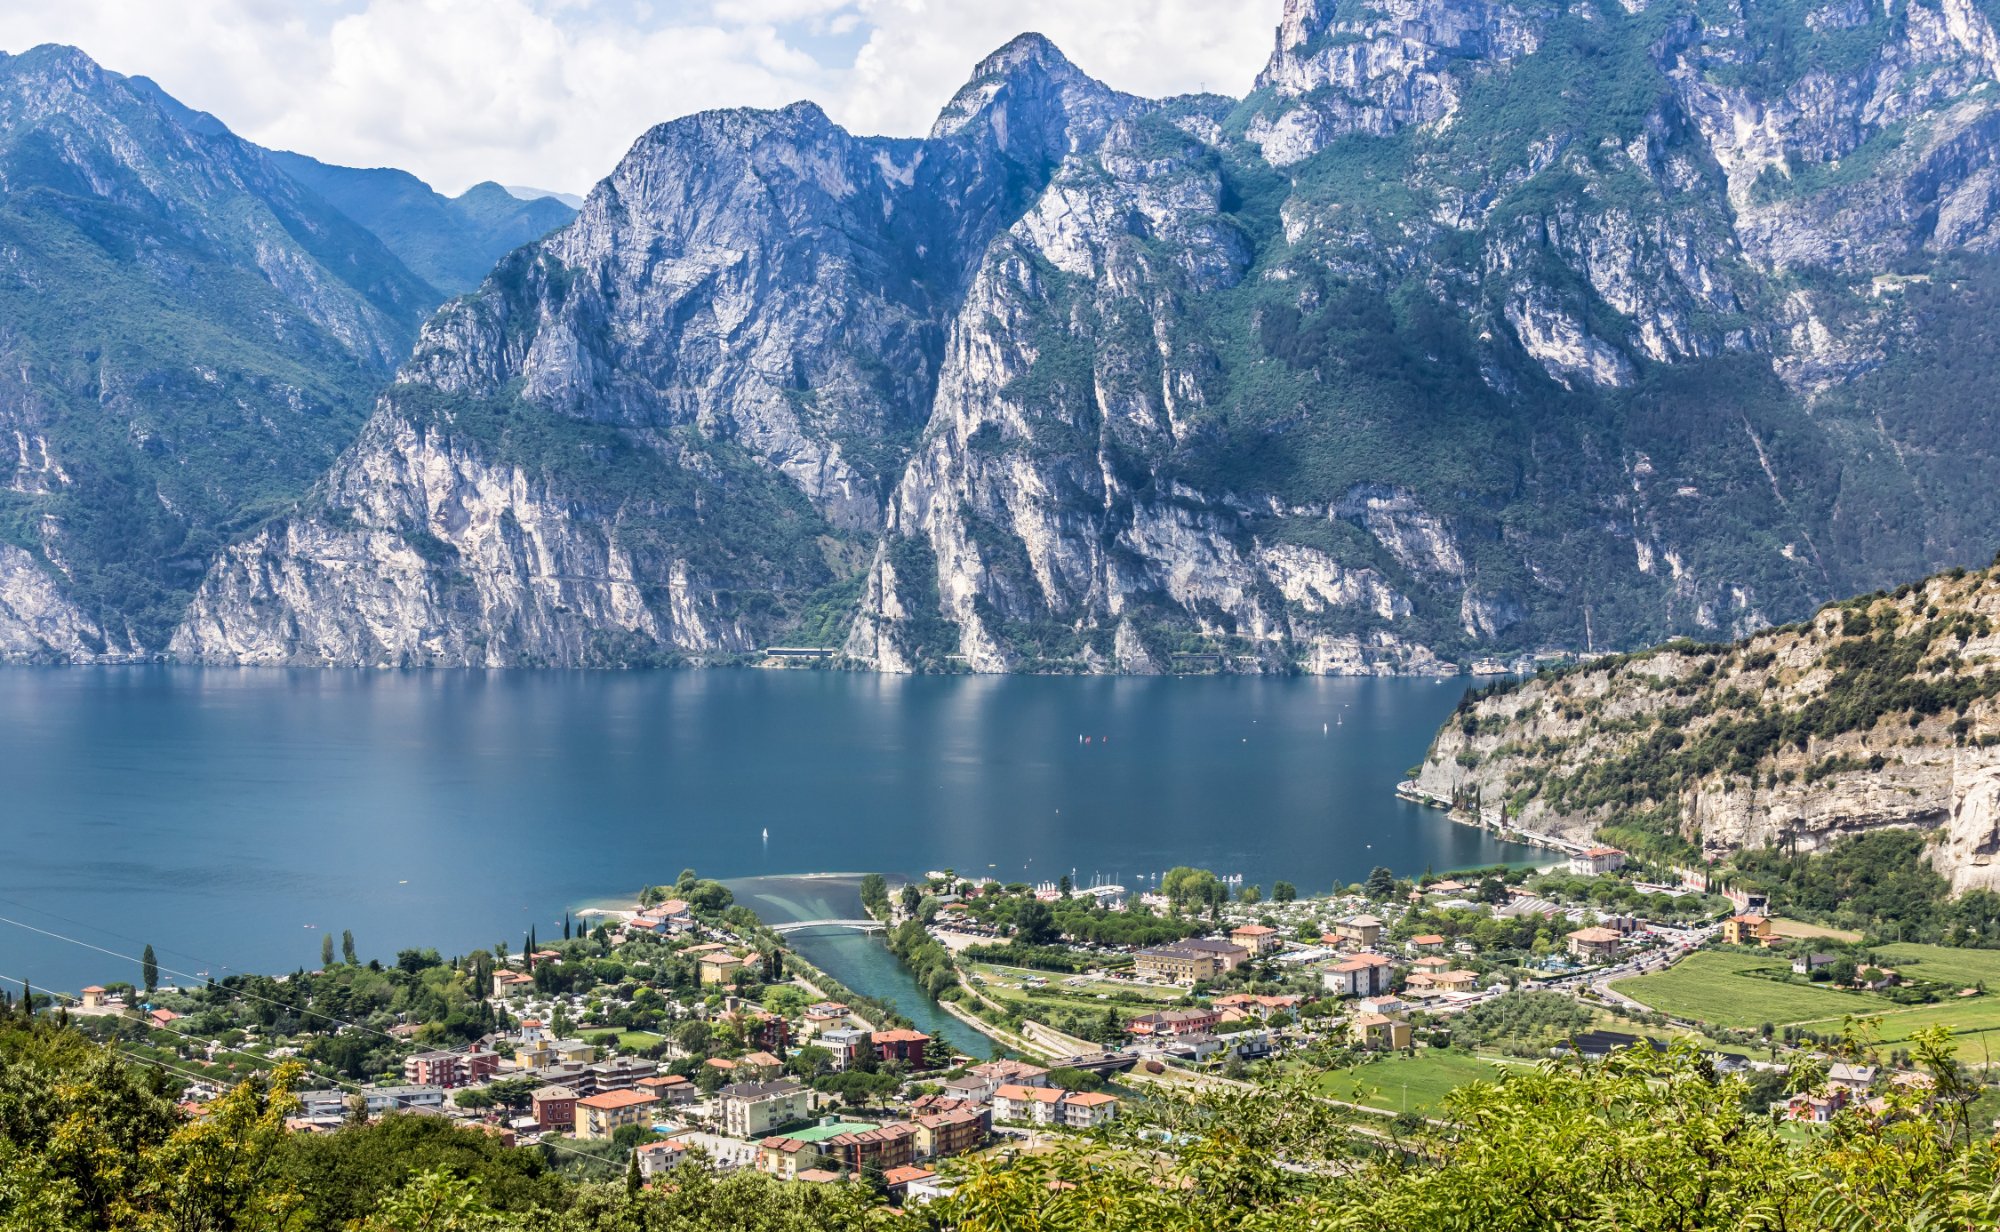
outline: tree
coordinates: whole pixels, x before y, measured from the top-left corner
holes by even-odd
[[[1246,884],[1240,888],[1239,901],[1244,904],[1255,904],[1261,901],[1261,888],[1254,884]]]
[[[1033,899],[1023,903],[1015,913],[1015,937],[1021,944],[1035,946],[1051,944],[1060,937],[1052,909],[1046,904]]]
[[[144,988],[147,994],[152,994],[158,987],[159,968],[153,946],[148,942],[144,948],[142,956],[142,975]]]
[[[333,965],[334,949],[333,938],[331,932],[322,933],[321,951],[321,968],[329,968]]]
[[[1372,899],[1379,901],[1386,900],[1393,897],[1395,893],[1395,880],[1393,872],[1385,866],[1375,866],[1370,872],[1363,886],[1364,893]]]
[[[1281,880],[1274,883],[1272,890],[1273,901],[1279,903],[1288,903],[1297,900],[1297,890],[1293,883]]]
[[[901,909],[905,916],[910,916],[914,915],[921,900],[921,890],[914,884],[907,884],[902,887],[899,897]]]
[[[1073,885],[1071,877],[1066,873],[1060,876],[1058,883],[1058,891],[1061,898],[1066,900],[1072,897],[1073,891]]]
[[[1479,900],[1485,903],[1497,905],[1506,901],[1508,896],[1505,884],[1499,877],[1486,877],[1480,881],[1477,892]]]
[[[344,962],[350,966],[358,964],[354,939],[351,930],[343,930],[342,937],[342,954]]]
[[[1219,878],[1211,871],[1178,865],[1161,876],[1160,891],[1177,910],[1212,905],[1222,888]]]

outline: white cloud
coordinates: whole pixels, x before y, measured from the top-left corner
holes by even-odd
[[[580,192],[606,173],[639,134],[655,123],[709,107],[780,105],[808,97],[856,132],[921,134],[976,61],[1020,32],[1039,29],[1087,71],[1121,89],[1157,96],[1202,88],[1241,95],[1267,56],[1282,0],[1219,4],[1210,0],[487,0],[9,0],[0,11],[0,48],[16,52],[41,42],[73,43],[116,71],[151,76],[187,104],[213,112],[250,139],[345,164],[403,166],[451,193],[484,178]]]

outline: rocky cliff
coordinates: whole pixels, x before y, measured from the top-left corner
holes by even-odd
[[[1246,98],[1134,99],[1089,80],[1044,39],[1026,35],[982,62],[924,140],[856,138],[811,107],[695,115],[647,133],[567,228],[512,255],[479,292],[436,316],[364,432],[303,506],[220,555],[172,644],[193,659],[258,662],[615,664],[729,656],[776,642],[810,642],[883,670],[1400,672],[1747,631],[1837,596],[1989,554],[2000,496],[1977,476],[1994,461],[1990,384],[2000,359],[1982,324],[1996,300],[1996,35],[1969,0],[1813,6],[1777,0],[1495,3],[1289,0],[1270,63]]]
[[[1930,858],[1957,891],[2000,886],[2000,568],[1983,572],[1954,571],[1918,585],[1829,606],[1807,620],[1728,645],[1677,643],[1636,655],[1611,658],[1470,698],[1436,738],[1417,781],[1421,789],[1488,820],[1579,841],[1607,832],[1620,840],[1715,858],[1746,846],[1818,851],[1843,836],[1889,826],[1931,834]]]

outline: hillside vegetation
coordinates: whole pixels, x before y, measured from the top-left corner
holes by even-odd
[[[1418,778],[1422,788],[1490,821],[1578,841],[1598,836],[1658,855],[1716,858],[1748,847],[1792,854],[1828,849],[1840,838],[1893,827],[1925,833],[1929,860],[1957,892],[1996,885],[2000,822],[2000,570],[1953,570],[1920,583],[1823,607],[1812,618],[1727,644],[1674,643],[1470,694],[1437,737]]]

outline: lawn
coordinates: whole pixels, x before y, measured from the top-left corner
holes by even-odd
[[[1701,950],[1667,971],[1613,982],[1612,989],[1665,1013],[1715,1026],[1755,1028],[1767,1022],[1781,1027],[1786,1024],[1823,1020],[1837,1022],[1846,1014],[1878,1014],[1898,1008],[1876,996],[1774,982],[1753,973],[1764,971],[1788,972],[1788,961],[1769,954]]]
[[[1420,1049],[1415,1057],[1386,1057],[1351,1071],[1333,1071],[1320,1075],[1317,1084],[1322,1095],[1395,1113],[1405,1110],[1435,1116],[1448,1092],[1475,1081],[1495,1081],[1507,1071],[1505,1066],[1461,1052]]]
[[[1965,949],[1908,943],[1883,946],[1872,951],[1907,978],[1928,980],[1972,986],[1984,981],[2000,992],[2000,950]]]
[[[1917,1029],[1941,1023],[1951,1028],[1956,1038],[1957,1054],[1962,1061],[1972,1064],[2000,1063],[2000,997],[1982,996],[1913,1007],[1890,1007],[1884,1011],[1875,1039],[1883,1049],[1902,1048]]]
[[[665,1037],[657,1033],[644,1031],[627,1031],[619,1033],[619,1044],[622,1050],[635,1053],[643,1051],[662,1041]]]

